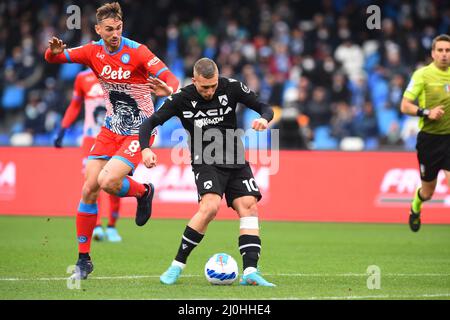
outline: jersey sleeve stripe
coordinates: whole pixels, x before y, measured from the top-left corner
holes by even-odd
[[[68,52],[66,48],[64,51],[64,53],[65,55],[68,61],[68,62],[72,63],[72,61]]]
[[[169,69],[167,67],[163,67],[165,68],[160,69],[155,76],[155,77],[159,77],[160,74]]]

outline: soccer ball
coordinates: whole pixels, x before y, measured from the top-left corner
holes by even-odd
[[[229,285],[233,283],[238,277],[238,267],[237,263],[233,257],[225,253],[216,253],[206,262],[204,270],[206,278],[211,284],[218,285]]]

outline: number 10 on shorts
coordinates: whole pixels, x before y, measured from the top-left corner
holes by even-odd
[[[256,191],[256,192],[259,191],[258,186],[257,188],[256,182],[254,178],[250,178],[252,179],[244,180],[242,182],[247,188],[249,192]]]

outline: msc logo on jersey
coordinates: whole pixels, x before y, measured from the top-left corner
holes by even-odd
[[[127,53],[126,53],[122,55],[121,60],[124,64],[128,64],[130,60],[130,55]]]
[[[220,95],[222,96],[218,96],[219,101],[221,105],[226,106],[228,104],[228,100],[227,95]]]

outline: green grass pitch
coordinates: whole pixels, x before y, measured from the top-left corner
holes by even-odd
[[[263,275],[278,286],[273,288],[239,286],[237,282],[230,286],[211,286],[203,275],[204,264],[211,255],[218,252],[230,253],[242,268],[237,242],[239,226],[237,221],[213,221],[201,244],[192,252],[182,276],[174,286],[160,285],[159,276],[168,266],[175,255],[187,220],[151,220],[143,227],[136,227],[132,219],[119,220],[118,226],[123,239],[122,243],[93,242],[91,255],[96,268],[87,281],[81,281],[81,289],[68,289],[66,268],[76,262],[77,254],[74,218],[21,217],[1,216],[0,221],[0,299],[209,299],[397,299],[450,299],[450,225],[422,225],[422,229],[416,234],[411,232],[406,224],[351,224],[337,223],[261,222],[262,248],[260,267]],[[380,270],[380,289],[369,289],[367,268],[372,265],[378,266]]]

